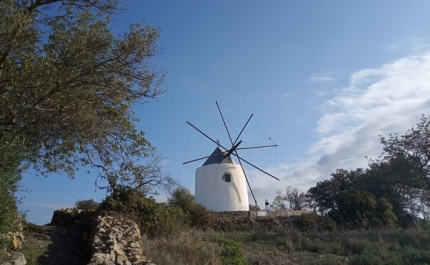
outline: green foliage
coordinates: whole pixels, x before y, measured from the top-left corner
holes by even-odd
[[[297,229],[304,232],[313,231],[317,229],[318,225],[316,219],[317,216],[313,214],[301,214],[303,215],[295,216],[294,219],[294,224]]]
[[[179,187],[173,191],[167,202],[169,206],[181,208],[180,209],[187,215],[192,213],[197,204],[196,204],[194,196],[187,188],[183,187]]]
[[[20,179],[21,181],[20,167],[19,169],[20,162],[24,154],[19,145],[13,140],[0,143],[0,257],[2,252],[9,243],[9,238],[3,234],[17,230],[16,223],[18,219],[18,211],[17,206],[19,202],[19,199],[15,197],[15,193],[19,190],[21,190]]]
[[[318,183],[308,191],[307,195],[313,202],[313,206],[332,217],[338,222],[343,224],[350,228],[368,228],[378,226],[389,227],[395,225],[402,227],[415,226],[421,218],[425,220],[430,219],[430,144],[428,140],[430,136],[430,120],[423,115],[417,126],[410,129],[403,135],[393,134],[387,138],[380,136],[380,140],[384,151],[379,160],[369,160],[369,169],[360,169],[349,171],[338,169],[332,174],[332,178]]]
[[[383,227],[390,227],[394,225],[396,221],[396,217],[392,211],[392,205],[386,200],[384,198],[378,199],[372,194],[362,191],[343,191],[338,197],[336,201],[338,205],[338,210],[335,217],[339,222],[345,224],[349,229],[360,228]]]
[[[281,194],[278,194],[273,200],[273,201],[270,206],[272,210],[287,210],[286,202]]]
[[[0,55],[0,145],[13,141],[20,143],[19,150],[27,152],[20,161],[30,163],[37,173],[44,176],[61,171],[72,177],[77,169],[82,166],[97,167],[102,173],[99,177],[107,179],[110,185],[132,183],[141,188],[149,186],[167,187],[172,179],[167,176],[151,174],[153,167],[140,162],[157,156],[153,148],[145,138],[144,132],[138,130],[135,124],[138,120],[133,111],[133,105],[150,101],[162,93],[161,86],[164,76],[163,71],[157,71],[150,61],[160,52],[155,43],[159,37],[159,29],[145,24],[132,24],[127,32],[117,33],[110,26],[111,15],[123,7],[125,0],[84,0],[64,1],[58,0],[22,1],[6,0],[0,2]],[[5,155],[0,160],[9,163]]]
[[[93,210],[97,210],[97,209],[100,205],[101,204],[97,202],[92,199],[86,199],[88,200],[82,199],[75,202],[75,207],[82,210],[87,211]]]
[[[164,203],[157,203],[152,197],[148,198],[140,190],[124,187],[122,188],[117,188],[115,193],[105,198],[98,209],[103,210],[110,210],[118,212],[121,214],[128,216],[138,224],[142,233],[146,233],[150,237],[163,236],[167,236],[178,232],[184,228],[186,224],[186,217],[182,211],[178,208],[173,208]]]
[[[215,240],[221,248],[220,255],[223,265],[246,265],[247,263],[245,259],[243,257],[242,251],[240,245],[236,242],[232,240],[218,236],[217,237],[216,235]]]
[[[329,232],[320,232],[316,230],[308,232],[301,232],[295,229],[290,228],[287,230],[274,232],[261,230],[257,231],[228,232],[223,234],[223,237],[231,239],[241,244],[243,253],[249,264],[258,264],[257,262],[265,264],[376,264],[393,264],[397,265],[406,264],[429,264],[430,250],[430,238],[428,237],[430,230],[423,230],[409,229],[405,230],[391,229],[347,230],[342,231],[336,230]]]
[[[252,211],[261,211],[261,209],[259,205],[253,205],[249,204],[249,210]]]
[[[179,187],[173,191],[167,202],[170,207],[177,208],[183,212],[186,217],[188,225],[195,228],[200,228],[204,229],[212,226],[214,222],[214,217],[212,213],[206,210],[204,206],[200,205],[195,202],[195,198],[189,190],[183,187]]]

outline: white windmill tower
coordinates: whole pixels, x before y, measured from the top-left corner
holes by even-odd
[[[239,156],[238,150],[270,147],[274,147],[278,145],[257,146],[251,147],[239,148],[239,145],[243,142],[238,139],[249,122],[253,115],[251,115],[237,137],[235,141],[232,140],[231,136],[218,103],[216,103],[220,114],[229,137],[231,144],[231,148],[227,149],[218,142],[214,140],[189,122],[187,123],[217,145],[217,146],[211,155],[185,162],[185,164],[201,160],[207,158],[204,164],[200,167],[196,169],[195,180],[195,194],[196,202],[204,206],[209,210],[218,211],[249,211],[249,206],[247,184],[249,188],[256,205],[256,200],[242,164],[243,162],[272,177],[278,180],[279,179],[261,169]],[[238,159],[239,165],[232,159],[232,155]]]

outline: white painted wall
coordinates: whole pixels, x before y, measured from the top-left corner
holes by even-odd
[[[195,194],[196,202],[204,206],[209,210],[218,211],[248,211],[249,209],[247,186],[246,180],[240,165],[236,164],[211,164],[197,168],[195,178]],[[221,177],[227,172],[231,173],[232,178],[232,182],[225,182]]]

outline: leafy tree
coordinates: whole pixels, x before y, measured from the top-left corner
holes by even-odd
[[[412,220],[414,216],[417,217],[425,210],[422,206],[421,200],[425,197],[420,190],[400,182],[399,179],[407,179],[409,174],[404,175],[398,168],[408,168],[408,160],[393,159],[389,161],[370,161],[369,167],[362,176],[362,177],[355,180],[354,187],[355,189],[365,191],[375,196],[379,199],[384,198],[391,204],[392,210],[396,216],[398,221],[401,226],[407,226]]]
[[[148,165],[153,166],[153,161],[158,162],[155,150],[145,138],[144,133],[136,129],[135,124],[138,120],[132,110],[133,104],[147,102],[157,97],[163,91],[160,87],[164,77],[164,73],[155,69],[150,60],[160,52],[155,43],[159,37],[159,29],[143,24],[132,24],[127,32],[118,35],[109,25],[111,17],[121,9],[125,0],[5,0],[0,3],[0,114],[0,143],[17,142],[23,156],[21,161],[31,165],[44,177],[53,172],[62,171],[72,177],[79,166],[92,166],[101,170],[101,177],[108,179],[110,184],[123,181],[135,181],[140,185],[169,185],[172,179],[168,176],[155,176],[159,181],[146,179],[154,176],[148,166],[138,163],[141,159],[155,157]],[[0,161],[6,161],[9,157],[1,156]]]
[[[325,213],[337,211],[337,198],[342,191],[352,190],[353,185],[353,181],[359,176],[363,174],[363,169],[358,169],[354,171],[349,171],[342,169],[337,169],[336,172],[331,174],[331,179],[318,182],[316,186],[309,189],[307,193],[308,198],[311,202],[313,208],[316,208],[323,213]]]
[[[400,160],[404,163],[398,163],[397,172],[402,175],[396,179],[396,181],[405,185],[423,190],[430,190],[430,120],[423,115],[420,122],[414,127],[410,129],[403,135],[393,134],[388,138],[380,136],[380,141],[383,146],[383,152],[382,156],[384,161]]]
[[[167,202],[169,206],[176,207],[180,208],[185,214],[188,214],[192,212],[197,204],[195,201],[195,197],[194,196],[187,188],[183,187],[178,187],[180,188],[175,189],[169,197]]]
[[[339,222],[344,223],[350,228],[359,228],[382,227],[382,226],[386,227],[393,226],[396,220],[396,217],[392,211],[391,205],[385,198],[378,199],[372,194],[362,191],[344,191],[337,197],[338,211],[332,214]]]
[[[192,227],[196,227],[205,229],[211,226],[214,221],[213,218],[214,217],[205,207],[201,205],[196,203],[194,195],[185,187],[178,187],[173,191],[168,199],[167,203],[170,207],[179,209],[185,214],[188,224]]]

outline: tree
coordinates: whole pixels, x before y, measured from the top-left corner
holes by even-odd
[[[309,189],[307,193],[307,197],[311,202],[311,207],[316,208],[323,213],[333,212],[337,211],[337,198],[342,191],[352,190],[353,185],[353,181],[359,176],[363,174],[363,169],[358,169],[354,171],[349,171],[342,169],[336,169],[336,172],[331,174],[331,179],[318,182],[316,186]]]
[[[109,183],[137,181],[141,185],[168,185],[173,182],[169,176],[153,175],[147,167],[158,161],[156,151],[145,138],[144,133],[136,129],[135,124],[138,120],[132,110],[134,104],[147,102],[157,97],[162,91],[161,86],[164,76],[163,71],[157,71],[149,60],[160,53],[155,43],[159,37],[159,29],[143,24],[132,24],[127,33],[117,34],[109,27],[110,17],[121,9],[124,1],[120,0],[5,0],[0,3],[0,143],[4,145],[14,142],[20,152],[22,165],[32,165],[43,177],[52,172],[62,171],[72,177],[79,166],[92,166],[101,170],[101,177],[109,179]],[[154,158],[145,165],[139,163],[143,158]],[[7,161],[9,157],[2,155],[0,161]],[[154,177],[161,181],[148,180],[148,177]]]
[[[185,214],[187,214],[191,213],[194,209],[197,203],[195,202],[195,198],[194,196],[187,188],[183,187],[177,187],[172,193],[169,198],[167,202],[169,206],[176,207],[180,208]]]
[[[273,200],[272,204],[270,206],[271,209],[276,210],[287,210],[287,208],[284,197],[282,196],[282,192],[278,190],[277,195]]]
[[[338,222],[346,224],[348,228],[359,228],[382,227],[389,227],[394,225],[396,221],[396,217],[392,211],[391,204],[384,198],[378,199],[372,194],[362,191],[343,191],[337,198],[338,210],[333,216]]]
[[[302,210],[308,206],[308,199],[305,193],[302,191],[296,188],[289,186],[286,189],[286,190],[284,198],[289,204],[289,209],[291,210],[295,210],[297,211]]]
[[[185,215],[187,219],[188,224],[192,227],[206,228],[211,226],[213,216],[209,213],[205,207],[197,203],[196,203],[194,195],[185,187],[178,187],[173,191],[168,199],[168,205],[173,208],[177,208],[181,210]]]
[[[408,186],[424,190],[430,191],[430,120],[422,114],[420,123],[417,124],[417,126],[410,129],[403,135],[394,134],[387,138],[380,136],[380,141],[383,146],[383,152],[382,156],[384,161],[400,160],[404,163],[398,163],[397,172],[403,176],[397,179],[397,182],[402,183]]]

